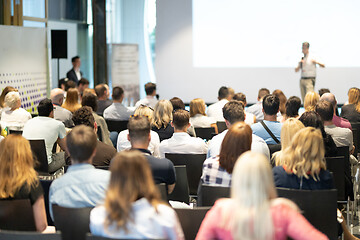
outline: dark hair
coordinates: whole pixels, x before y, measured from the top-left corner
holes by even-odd
[[[246,96],[244,93],[238,92],[240,93],[236,93],[233,97],[233,100],[241,101],[245,104],[247,103]]]
[[[172,103],[173,109],[174,111],[180,109],[185,110],[185,105],[181,99],[177,97],[172,97],[174,98],[170,99],[171,105]]]
[[[89,85],[89,81],[85,78],[81,78],[78,82],[78,86],[83,85]]]
[[[51,100],[46,98],[42,100],[41,100],[38,105],[37,110],[38,108],[38,115],[40,116],[49,117],[51,112],[52,112],[54,108],[53,109],[53,104]]]
[[[320,100],[316,105],[315,107],[315,111],[319,114],[323,121],[331,121],[333,118],[334,113],[334,109],[333,105],[329,102],[325,100]]]
[[[324,93],[330,93],[330,90],[326,88],[322,88],[318,90],[319,96],[320,94],[320,98]]]
[[[173,113],[173,123],[174,127],[178,129],[182,129],[183,128],[189,124],[190,116],[189,112],[185,110],[179,109]]]
[[[74,160],[80,162],[84,162],[88,160],[92,155],[97,145],[97,137],[93,129],[87,126],[81,125],[79,126],[75,126],[66,137],[66,144],[72,160]]]
[[[235,100],[231,100],[225,104],[222,110],[224,119],[228,121],[231,124],[233,124],[240,121],[244,121],[245,119],[245,115],[243,106],[241,102]]]
[[[79,56],[76,56],[72,57],[71,61],[74,62],[78,59],[80,59],[80,57]]]
[[[266,88],[261,88],[258,92],[258,98],[259,100],[264,98],[265,96],[270,94],[270,91]]]
[[[95,88],[95,92],[98,98],[102,97],[104,96],[106,91],[107,91],[107,87],[106,89],[105,84],[98,84]]]
[[[93,111],[96,111],[97,109],[97,96],[94,96],[96,95],[89,93],[85,93],[87,94],[83,95],[82,100],[81,102],[82,106],[87,106],[91,107]]]
[[[74,112],[73,115],[72,119],[75,125],[75,126],[80,125],[85,125],[91,127],[93,130],[95,121],[94,117],[92,113],[92,109],[91,108],[87,106],[83,106]]]
[[[325,133],[323,122],[319,114],[314,111],[307,111],[309,112],[305,112],[300,116],[299,120],[303,123],[305,127],[313,127],[321,130],[324,139],[325,137],[326,139],[326,131]]]
[[[219,89],[218,94],[218,96],[219,100],[226,98],[229,96],[229,89],[227,87],[223,86]]]
[[[114,87],[113,89],[112,96],[113,100],[120,100],[124,93],[124,91],[122,87],[116,86],[118,87]]]
[[[145,89],[146,95],[150,95],[153,94],[153,93],[156,89],[156,84],[151,82],[149,82],[145,84]]]
[[[65,91],[69,91],[67,90],[71,88],[76,88],[76,83],[74,81],[70,80],[69,80],[65,82]]]
[[[128,128],[129,133],[130,141],[137,140],[143,141],[147,140],[150,132],[150,123],[147,117],[145,116],[135,116],[130,118],[127,126]]]
[[[279,110],[280,101],[278,97],[274,95],[270,94],[268,95],[267,95],[263,98],[263,102],[262,103],[265,114],[270,115],[276,115]]]
[[[298,112],[301,105],[301,99],[299,97],[295,96],[291,96],[287,101],[285,105],[286,112],[286,116],[291,117],[297,117],[299,115]]]

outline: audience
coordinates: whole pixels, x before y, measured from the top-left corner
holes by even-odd
[[[60,106],[63,104],[65,93],[62,89],[58,88],[56,88],[52,90],[51,89],[50,98],[54,106],[54,119],[57,120],[58,120],[64,123],[65,127],[70,128],[74,126],[74,124],[72,121],[72,113],[68,110]]]
[[[320,98],[319,94],[313,91],[310,91],[305,95],[304,104],[305,111],[314,111],[315,109],[315,107]]]
[[[133,113],[133,111],[123,105],[122,102],[124,98],[124,92],[123,88],[119,87],[114,87],[112,93],[113,103],[108,107],[104,110],[104,114],[103,115],[105,119],[109,119],[123,121],[127,121],[129,118]]]
[[[175,212],[172,208],[161,202],[158,191],[154,183],[149,165],[143,154],[138,151],[125,151],[118,154],[113,160],[110,167],[111,175],[109,186],[106,194],[105,203],[93,209],[90,215],[90,230],[93,235],[115,238],[137,239],[184,239],[183,233]]]
[[[98,107],[96,111],[96,114],[103,116],[103,114],[104,110],[112,104],[112,102],[113,101],[109,100],[110,93],[109,88],[107,84],[98,84],[95,88],[95,92],[97,96],[98,100],[97,101],[97,105]]]
[[[218,94],[218,99],[219,101],[215,103],[208,106],[207,113],[208,116],[213,118],[217,121],[223,122],[225,121],[223,117],[222,110],[222,109],[227,102],[232,99],[232,97],[229,92],[229,90],[227,87],[223,86],[219,89]]]
[[[258,95],[257,100],[258,102],[254,104],[247,109],[247,112],[254,114],[256,118],[256,121],[259,122],[263,120],[264,120],[263,107],[262,101],[265,96],[270,94],[270,91],[266,88],[262,88],[258,91]]]
[[[322,97],[322,95],[326,93],[330,93],[330,90],[326,88],[322,88],[318,90],[319,96]]]
[[[173,112],[174,112],[179,109],[185,110],[185,105],[183,101],[179,98],[177,97],[173,97],[170,101],[173,107]],[[192,125],[188,128],[187,132],[190,136],[195,137],[196,137],[195,129],[193,125]]]
[[[252,138],[252,132],[250,126],[243,122],[237,122],[230,127],[225,136],[221,145],[220,154],[217,156],[206,159],[203,165],[203,169],[201,179],[201,184],[215,186],[231,187],[231,177],[233,170],[235,164],[240,155],[245,152],[250,150],[251,146]]]
[[[286,106],[287,99],[285,95],[281,90],[277,89],[278,90],[274,90],[272,94],[278,97],[280,102],[279,106],[279,110],[278,114],[277,119],[279,122],[284,122],[286,117],[286,109],[285,104]]]
[[[1,120],[1,116],[2,110],[6,107],[5,104],[5,97],[7,94],[7,93],[15,91],[16,93],[18,90],[10,86],[6,86],[3,90],[0,96],[0,118]]]
[[[7,93],[4,100],[6,108],[4,108],[1,114],[1,127],[3,128],[7,127],[11,130],[15,130],[19,131],[23,130],[24,126],[28,120],[32,118],[31,114],[21,107],[21,101],[20,97],[19,92],[13,91],[8,93]]]
[[[254,114],[249,112],[247,112],[245,108],[247,104],[246,95],[243,93],[237,93],[233,96],[233,100],[235,100],[243,102],[245,111],[245,120],[244,122],[249,125],[251,125],[255,123],[256,122],[256,118]]]
[[[215,119],[207,116],[205,112],[206,107],[205,102],[204,100],[200,98],[195,98],[197,99],[193,99],[190,103],[190,121],[191,125],[195,128],[207,128],[212,127],[215,129],[215,133],[218,133],[217,127]]]
[[[78,82],[78,89],[80,96],[82,96],[84,91],[89,87],[89,81],[85,78],[81,78]]]
[[[160,141],[173,137],[174,129],[171,124],[172,118],[173,107],[170,101],[166,100],[161,100],[155,105],[154,112],[154,116],[152,124],[152,128],[151,130],[159,134]]]
[[[345,105],[341,108],[341,112],[340,116],[344,118],[353,123],[357,123],[360,122],[360,89],[358,88],[351,88],[348,93],[348,100],[349,104]]]
[[[136,102],[135,106],[136,108],[140,106],[140,105],[144,105],[149,107],[154,108],[156,104],[159,101],[155,98],[156,96],[156,84],[151,82],[149,82],[145,84],[145,86],[146,98],[142,99],[137,102]]]
[[[291,96],[287,101],[285,105],[285,111],[286,113],[285,120],[289,118],[299,118],[299,110],[301,106],[301,100],[299,97],[295,96]]]
[[[79,102],[79,94],[77,89],[75,88],[69,88],[67,91],[65,102],[63,103],[62,107],[68,110],[72,113],[73,113],[78,109],[82,106],[81,105]]]
[[[286,239],[288,236],[296,240],[316,240],[328,239],[324,234],[317,230],[304,218],[295,204],[289,200],[281,198],[277,198],[270,166],[267,159],[263,155],[251,152],[246,152],[240,156],[235,165],[232,178],[231,194],[231,198],[217,200],[215,204],[212,208],[206,215],[201,225],[196,240],[219,239]]]

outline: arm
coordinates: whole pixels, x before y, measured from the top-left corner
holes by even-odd
[[[37,231],[41,232],[45,230],[47,227],[47,221],[45,207],[44,198],[45,197],[41,196],[35,202],[32,207],[34,216],[35,223]]]
[[[171,184],[167,185],[168,189],[168,194],[171,194],[173,191],[175,187],[175,183],[173,184]]]
[[[212,127],[215,129],[215,133],[218,134],[218,130],[217,125],[216,123],[212,124],[209,126]]]
[[[301,68],[301,67],[303,60],[302,60],[297,64],[299,65],[295,68],[295,72],[298,72]]]
[[[322,68],[325,68],[325,65],[324,64],[319,62],[315,60],[312,60],[313,63],[318,65]]]
[[[66,145],[66,141],[65,139],[67,138],[61,138],[63,139],[59,138],[58,138],[57,142],[61,149],[68,153],[67,147]]]

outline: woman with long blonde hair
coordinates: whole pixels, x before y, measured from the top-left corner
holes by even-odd
[[[305,95],[304,104],[305,111],[315,111],[315,107],[317,103],[320,99],[320,95],[316,92],[314,91],[310,91]]]
[[[160,100],[155,106],[154,110],[152,126],[152,130],[158,133],[159,137],[160,137],[160,141],[171,138],[174,132],[174,128],[172,127],[170,123],[172,119],[173,106],[169,100]]]
[[[77,89],[75,88],[69,88],[67,92],[65,101],[61,107],[62,107],[68,110],[73,113],[77,110],[82,107],[80,103],[79,102],[79,93]]]
[[[29,142],[20,135],[15,134],[11,134],[0,142],[0,199],[29,199],[32,206],[36,229],[41,232],[45,230],[47,226],[47,222],[45,208],[43,190],[39,182],[36,171],[34,169],[34,161]]]
[[[207,116],[205,112],[206,107],[205,102],[202,98],[197,98],[190,101],[190,121],[191,125],[195,128],[204,128],[213,127],[215,130],[216,135],[218,131],[216,123],[216,119]]]
[[[348,122],[360,122],[360,89],[353,87],[355,88],[350,88],[350,90],[348,92],[348,100],[349,104],[345,105],[341,108],[341,112],[340,116],[348,120],[350,121]]]
[[[112,161],[110,167],[111,174],[110,181],[106,195],[104,205],[99,206],[91,211],[90,220],[90,229],[93,235],[97,235],[114,238],[143,239],[183,239],[183,233],[175,212],[172,208],[161,202],[159,193],[154,183],[150,167],[148,162],[143,154],[135,149],[131,151],[124,151],[116,155]]]
[[[231,191],[231,198],[217,200],[215,204],[207,214],[202,223],[196,238],[197,240],[214,239],[230,239],[265,240],[284,239],[288,236],[296,240],[310,240],[314,239],[321,240],[328,238],[312,226],[299,212],[295,204],[289,200],[277,197],[270,165],[268,161],[264,155],[257,153],[248,151],[240,156],[236,163],[233,171]]]

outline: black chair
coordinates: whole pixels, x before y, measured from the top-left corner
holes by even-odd
[[[209,128],[195,128],[195,132],[197,137],[204,139],[208,141],[209,140],[214,136],[215,132],[215,128],[211,127],[207,127]]]
[[[158,189],[160,193],[161,199],[166,202],[168,202],[168,197],[167,188],[165,183],[160,183],[162,184],[156,184],[156,186]]]
[[[13,130],[9,129],[9,134],[15,134],[22,135],[23,131],[15,130]]]
[[[29,140],[30,144],[34,159],[37,163],[35,166],[35,170],[41,174],[41,175],[45,174],[48,175],[48,160],[46,150],[45,142],[42,138],[41,140]]]
[[[33,210],[29,199],[22,199],[20,200],[0,200],[0,229],[6,230],[27,231],[36,231],[36,227],[34,218],[33,214]]]
[[[210,208],[211,207],[200,207],[191,209],[183,208],[175,208],[175,210],[178,216],[181,225],[184,232],[185,238],[187,240],[191,240],[195,239],[201,224],[206,214]]]
[[[352,201],[354,200],[353,185],[351,173],[351,169],[350,158],[349,148],[348,146],[344,146],[342,147],[337,147],[337,156],[343,156],[345,161],[344,169],[345,173],[345,193],[350,199]]]
[[[57,230],[61,231],[62,239],[65,240],[70,240],[74,239],[81,240],[85,240],[86,236],[86,233],[90,232],[89,226],[90,220],[90,212],[93,208],[92,207],[78,208],[71,208],[61,207],[56,204],[52,205],[54,219],[54,223]]]
[[[218,130],[218,132],[219,134],[224,131],[227,130],[227,127],[225,122],[218,122],[220,121],[216,122]]]
[[[277,188],[277,192],[279,197],[287,198],[295,202],[299,207],[302,211],[302,213],[307,220],[316,228],[328,236],[332,240],[337,240],[337,233],[338,235],[337,226],[337,192],[335,189],[329,190],[303,190],[293,189]]]
[[[281,150],[281,144],[270,144],[266,145],[268,146],[270,154],[270,159],[272,159],[272,157],[273,153],[274,153]]]
[[[111,167],[106,165],[104,166],[95,166],[96,169],[109,170],[109,167]]]
[[[115,120],[105,119],[109,130],[111,132],[115,131],[119,133],[120,132],[127,129],[127,127],[128,121],[123,121]]]
[[[360,123],[351,123],[353,135],[353,141],[355,148],[355,150],[353,154],[356,158],[357,156],[357,154],[360,153]]]
[[[97,126],[97,136],[99,141],[102,141],[103,140],[102,131],[101,127],[99,126]]]
[[[326,161],[327,169],[328,170],[333,173],[334,184],[337,190],[337,199],[340,201],[345,201],[348,199],[345,195],[345,169],[344,171],[345,165],[345,161],[343,156],[338,156],[340,157],[326,157]]]
[[[197,195],[197,192],[198,186],[202,173],[203,162],[204,162],[206,158],[206,154],[180,154],[166,153],[165,156],[167,158],[173,162],[174,166],[181,165],[185,165],[186,167],[188,181],[189,185],[189,189],[190,195]]]
[[[0,230],[0,239],[3,240],[61,240],[61,234],[59,233],[46,234],[38,232],[32,232],[34,231],[29,232],[23,231],[8,231]]]
[[[216,201],[217,200],[221,198],[229,198],[230,196],[230,187],[208,186],[210,185],[200,185],[199,188],[198,195],[197,206],[213,206]]]
[[[49,226],[54,226],[54,224],[51,218],[49,210],[49,192],[50,186],[53,180],[48,180],[40,179],[40,183],[43,189],[44,193],[44,199],[46,212],[47,220]]]
[[[173,166],[175,167],[176,177],[176,182],[175,187],[172,193],[168,195],[168,199],[174,201],[178,201],[183,202],[189,204],[189,191],[186,166],[182,165],[183,166]]]

